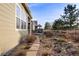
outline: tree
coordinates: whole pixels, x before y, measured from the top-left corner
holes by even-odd
[[[77,19],[79,15],[79,12],[77,8],[76,10],[76,5],[74,5],[68,4],[64,9],[64,15],[62,15],[63,20],[64,18],[65,24],[66,25],[68,25],[71,30],[74,26],[73,25],[74,23]]]
[[[45,25],[44,29],[50,29],[51,27],[50,23],[48,22],[46,22]]]
[[[55,22],[53,24],[52,28],[55,30],[59,30],[64,28],[64,21],[62,19],[59,19],[55,20]]]

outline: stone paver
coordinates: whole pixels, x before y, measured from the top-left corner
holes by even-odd
[[[38,36],[36,41],[35,39],[35,41],[31,47],[27,52],[26,55],[29,56],[36,56],[37,53],[39,49],[40,43]]]

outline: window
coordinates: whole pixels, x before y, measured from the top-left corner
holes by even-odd
[[[16,17],[17,21],[16,19],[16,25],[17,29],[20,29],[20,19]]]
[[[20,9],[17,5],[16,10],[16,16],[20,18]]]
[[[23,12],[19,6],[17,6],[16,9],[16,28],[19,29],[26,29],[26,16],[24,12]]]
[[[24,29],[23,22],[23,20],[21,20],[21,29]]]
[[[24,29],[26,29],[26,22],[24,22]]]

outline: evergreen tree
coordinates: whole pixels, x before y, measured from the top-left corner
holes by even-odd
[[[74,26],[74,23],[77,19],[79,15],[79,12],[77,8],[76,10],[76,5],[68,4],[64,9],[64,15],[62,16],[65,22],[65,26],[66,24],[68,28],[68,25],[71,30]]]
[[[64,21],[60,20],[62,19],[59,19],[55,20],[55,22],[53,24],[52,28],[55,30],[59,30],[64,28],[63,24],[64,26]]]
[[[48,22],[46,22],[45,25],[44,29],[50,29],[51,27],[50,23]]]

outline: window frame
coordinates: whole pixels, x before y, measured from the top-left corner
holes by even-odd
[[[16,30],[24,31],[27,30],[27,24],[28,22],[27,22],[27,17],[23,10],[23,12],[19,4],[16,4],[16,8],[15,8],[15,22],[16,22],[15,28],[16,27]],[[20,25],[19,28],[17,28],[17,24],[18,22],[17,22],[17,18],[19,18],[20,21]],[[18,17],[18,15],[17,15],[17,7],[20,9],[20,12],[19,12],[20,13],[20,17]],[[22,26],[22,21],[24,24],[23,24],[23,28],[20,27]],[[24,17],[22,17],[22,15],[21,14],[23,14],[24,15]],[[25,25],[26,27],[24,27]],[[22,19],[22,18],[24,18]],[[25,19],[23,20],[23,19]],[[22,13],[21,13],[22,12]]]

